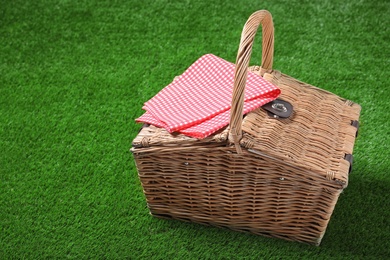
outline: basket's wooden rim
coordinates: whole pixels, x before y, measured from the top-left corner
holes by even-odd
[[[240,145],[240,140],[242,137],[242,125],[244,98],[244,93],[250,59],[252,51],[253,42],[258,28],[261,23],[262,27],[262,51],[261,74],[272,69],[274,46],[274,28],[271,14],[266,10],[260,10],[251,15],[244,26],[241,37],[240,44],[237,56],[232,100],[229,128],[229,141],[235,145],[237,153],[242,153]]]

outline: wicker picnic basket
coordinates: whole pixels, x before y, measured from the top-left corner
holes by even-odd
[[[357,132],[359,115],[361,107],[357,104],[326,91],[302,82],[272,69],[274,40],[274,29],[271,14],[263,9],[252,14],[244,26],[236,62],[232,105],[229,126],[204,139],[191,138],[181,134],[170,134],[165,129],[152,126],[144,126],[134,140],[132,150],[150,213],[155,217],[170,218],[230,228],[230,229],[319,245],[340,194],[347,185],[352,163],[352,152]],[[262,67],[251,67],[249,70],[258,74],[279,87],[282,92],[280,98],[292,105],[292,111],[288,118],[284,118],[278,111],[282,113],[289,107],[276,103],[274,113],[261,107],[242,117],[244,91],[253,42],[257,29],[262,24]]]

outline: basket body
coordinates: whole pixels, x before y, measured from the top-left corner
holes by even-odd
[[[199,140],[180,135],[174,136],[162,129],[151,126],[144,127],[133,142],[133,152],[140,178],[151,214],[158,217],[171,218],[224,227],[232,229],[318,245],[324,235],[327,225],[340,194],[347,185],[350,163],[344,159],[346,154],[351,154],[357,129],[350,122],[359,118],[360,106],[342,98],[279,73],[265,74],[268,80],[275,81],[282,90],[282,98],[290,101],[294,107],[294,114],[289,119],[273,119],[261,108],[249,113],[243,120],[243,137],[240,143],[243,148],[243,154],[237,154],[234,147],[227,141],[227,129],[203,140]]]

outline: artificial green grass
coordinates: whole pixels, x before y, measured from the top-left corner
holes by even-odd
[[[390,256],[390,204],[389,117],[390,3],[386,1],[335,0],[307,1],[232,1],[170,1],[166,0],[144,1],[10,1],[0,0],[0,259],[82,258],[141,259],[299,259],[384,259]],[[129,148],[140,127],[133,120],[142,113],[141,105],[202,55],[210,52],[234,63],[242,26],[251,13],[260,9],[269,9],[273,15],[275,26],[275,49],[274,68],[301,80],[328,90],[362,105],[361,127],[354,151],[354,167],[348,187],[340,197],[321,246],[317,247],[189,223],[157,219],[150,216]],[[259,64],[261,55],[260,37],[258,37],[251,64]]]

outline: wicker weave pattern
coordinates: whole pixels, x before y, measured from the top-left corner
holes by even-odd
[[[232,229],[310,243],[319,244],[339,195],[342,190],[342,185],[334,181],[330,181],[318,175],[278,162],[273,159],[251,153],[244,150],[244,157],[236,154],[234,148],[225,145],[213,146],[208,147],[182,147],[178,149],[172,149],[168,148],[156,149],[151,148],[147,155],[137,154],[137,165],[150,211],[154,216],[172,218],[225,227]]]
[[[352,154],[357,129],[351,125],[351,121],[359,118],[360,106],[333,94],[307,84],[272,69],[273,47],[273,28],[271,16],[267,11],[258,11],[250,17],[243,31],[237,62],[230,126],[205,139],[200,140],[179,134],[173,135],[162,129],[151,126],[144,127],[133,142],[133,152],[140,178],[151,214],[158,217],[171,218],[224,227],[232,229],[319,245],[339,196],[348,183],[349,162],[344,159],[345,154]],[[282,99],[289,101],[294,107],[294,114],[289,119],[276,119],[270,116],[261,108],[250,113],[244,117],[240,116],[241,100],[253,38],[259,24],[263,25],[263,56],[262,67],[249,68],[282,89]]]
[[[279,86],[282,91],[281,98],[289,101],[294,107],[294,114],[289,119],[281,120],[276,120],[268,116],[262,108],[246,115],[243,125],[244,137],[240,142],[244,147],[256,150],[292,164],[305,168],[332,179],[340,180],[346,187],[348,180],[348,176],[350,164],[344,158],[346,154],[352,154],[357,129],[351,125],[351,121],[359,119],[360,106],[348,100],[343,99],[333,94],[292,78],[273,70],[272,74],[264,74],[265,78]],[[255,67],[250,70],[260,73],[260,67]]]

